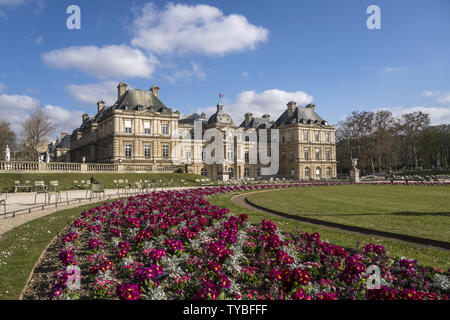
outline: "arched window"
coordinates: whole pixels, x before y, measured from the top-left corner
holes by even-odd
[[[250,176],[250,172],[249,168],[245,168],[244,171],[244,175],[245,177],[249,177]]]
[[[201,175],[205,177],[207,177],[207,169],[206,168],[202,168],[201,171]]]
[[[311,168],[307,167],[305,169],[305,178],[310,178],[310,169]]]
[[[233,169],[231,166],[228,170],[229,177],[230,179],[233,178]]]
[[[316,169],[316,178],[321,178],[321,169],[322,168],[318,167]]]
[[[331,167],[327,167],[326,172],[326,174],[327,178],[331,178],[332,174],[332,169]]]

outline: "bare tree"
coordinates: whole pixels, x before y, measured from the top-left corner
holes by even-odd
[[[24,146],[29,153],[32,160],[36,160],[39,152],[39,149],[46,140],[51,131],[55,129],[54,123],[50,119],[48,115],[44,109],[43,110],[42,106],[36,108],[23,125],[23,142]]]

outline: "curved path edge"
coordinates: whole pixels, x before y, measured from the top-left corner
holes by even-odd
[[[274,191],[272,190],[266,190],[262,191],[246,193],[235,196],[230,199],[235,204],[242,207],[258,211],[264,213],[278,216],[297,221],[304,222],[315,225],[320,226],[367,235],[378,236],[394,240],[399,240],[418,245],[422,245],[434,247],[441,249],[450,250],[450,243],[448,242],[418,237],[395,233],[372,229],[347,225],[326,221],[286,213],[263,207],[255,203],[248,199],[249,195],[263,192]],[[246,206],[242,205],[246,203]]]

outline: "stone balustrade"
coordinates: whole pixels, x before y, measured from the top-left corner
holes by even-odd
[[[29,172],[38,173],[68,173],[72,172],[85,173],[98,173],[117,172],[115,173],[125,172],[129,173],[136,172],[149,172],[147,173],[173,172],[179,168],[184,168],[184,166],[166,165],[168,166],[154,165],[132,164],[113,164],[91,163],[80,163],[58,162],[50,162],[48,163],[44,162],[12,161],[0,161],[0,173],[31,173]]]

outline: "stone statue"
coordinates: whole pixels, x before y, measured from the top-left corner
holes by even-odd
[[[5,161],[9,162],[11,160],[10,155],[10,149],[8,145],[6,145],[5,152]]]

